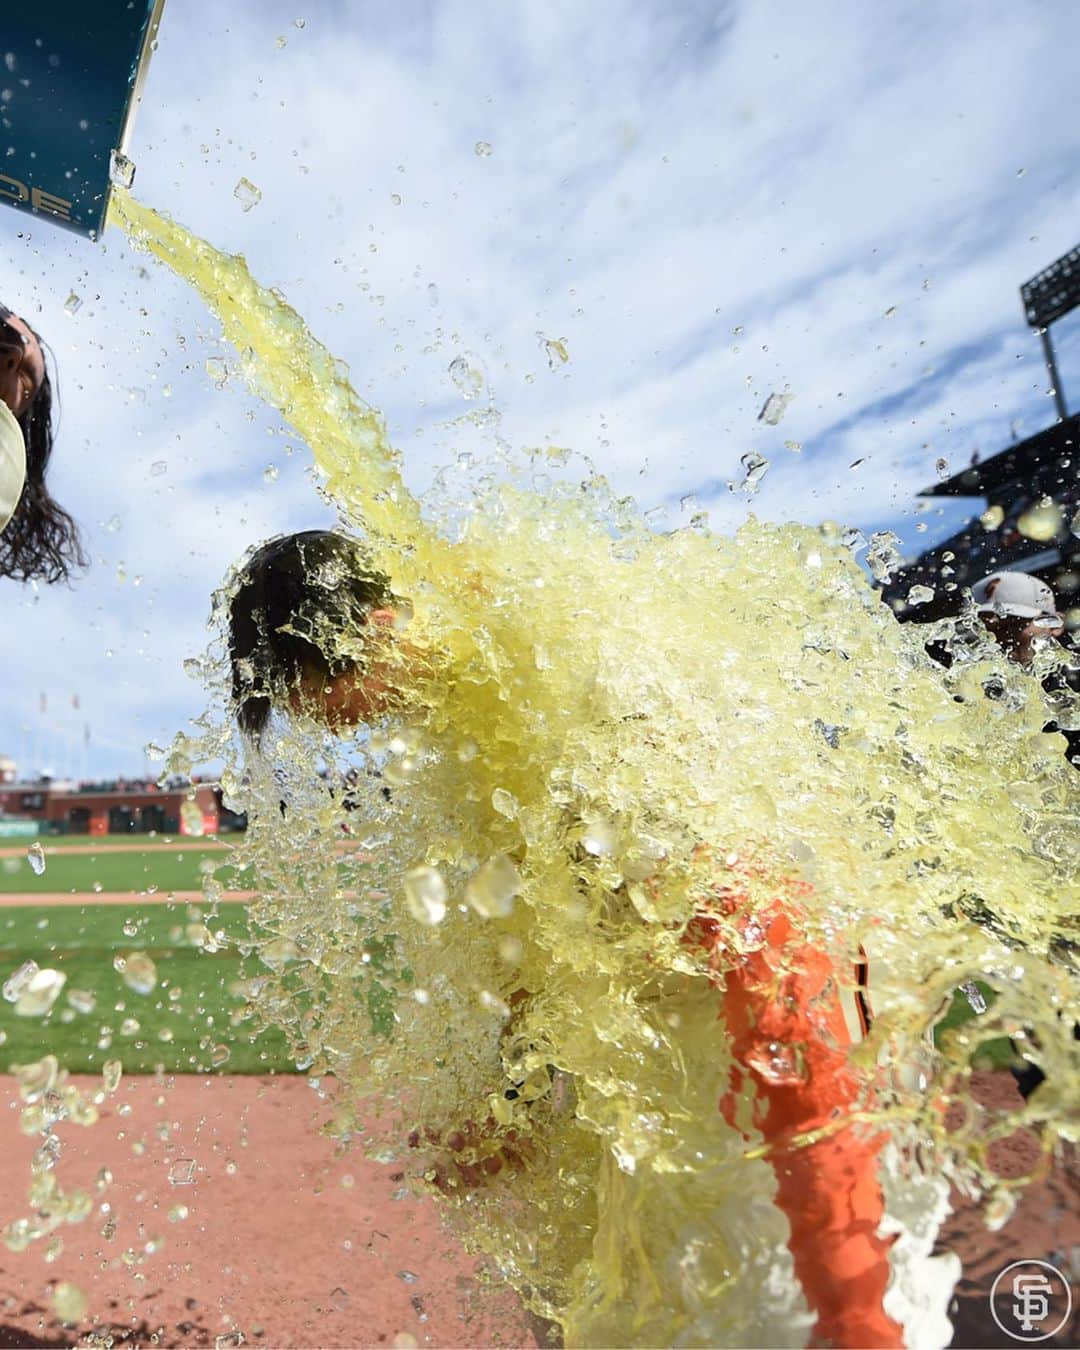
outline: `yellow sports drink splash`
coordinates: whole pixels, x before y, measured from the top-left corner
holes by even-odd
[[[271,721],[260,754],[241,746],[232,725],[220,646],[216,711],[200,741],[178,740],[172,764],[223,756],[225,793],[251,820],[238,860],[257,867],[243,1029],[283,1026],[301,1067],[342,1084],[336,1131],[440,1195],[453,1222],[573,1344],[806,1344],[829,1302],[801,1231],[809,1221],[790,1185],[798,1149],[823,1160],[806,1184],[849,1161],[898,1225],[915,1198],[951,1179],[982,1190],[1001,1217],[1010,1195],[987,1167],[986,1148],[1016,1117],[985,1131],[944,1119],[981,1055],[1008,1038],[1047,1074],[1022,1114],[1049,1150],[1076,1133],[1078,1075],[1073,1030],[1078,863],[1075,776],[1051,734],[1039,682],[1005,663],[989,641],[967,641],[948,671],[928,660],[917,628],[899,626],[850,556],[839,530],[748,523],[730,539],[697,521],[661,536],[596,473],[560,450],[540,449],[447,470],[420,501],[407,492],[382,422],[291,308],[230,257],[120,193],[113,214],[130,236],[197,288],[239,352],[246,377],[309,444],[324,485],[399,597],[400,705],[378,725],[342,741],[302,722]],[[849,1047],[834,1012],[856,988],[865,954],[875,1017],[869,1036]],[[984,1011],[933,1042],[933,1031],[963,984],[995,994]],[[914,1277],[903,1241],[892,1249],[891,1317]],[[357,634],[325,634],[345,652]]]

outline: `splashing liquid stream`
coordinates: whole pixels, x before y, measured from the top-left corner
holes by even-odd
[[[420,501],[407,490],[383,424],[287,303],[255,282],[245,266],[116,190],[111,218],[200,293],[239,355],[239,370],[307,443],[346,528],[362,535],[408,618],[399,647],[401,702],[372,732],[337,741],[310,725],[272,720],[262,756],[246,755],[231,724],[222,647],[211,653],[217,702],[199,741],[184,740],[170,763],[223,757],[225,794],[252,822],[233,862],[258,870],[241,1031],[283,1027],[301,1067],[341,1082],[334,1131],[438,1193],[455,1224],[574,1345],[805,1342],[815,1319],[788,1250],[789,1230],[745,1061],[732,1080],[734,1034],[718,989],[761,956],[778,899],[796,893],[804,940],[830,963],[822,1003],[853,984],[861,948],[869,954],[876,1021],[847,1057],[858,1099],[791,1147],[845,1128],[860,1140],[883,1134],[906,1167],[988,1188],[987,1134],[944,1126],[984,1043],[1009,1035],[1048,1075],[1024,1112],[1047,1148],[1076,1134],[1078,1077],[1072,1031],[1079,848],[1072,776],[1034,681],[976,642],[945,672],[925,656],[926,631],[898,625],[844,548],[840,530],[748,523],[731,539],[694,525],[661,536],[597,474],[560,451],[540,450],[446,471]],[[795,1091],[813,1068],[801,1045],[777,1043],[750,1067]],[[974,980],[995,998],[934,1046],[928,1038],[960,985]],[[775,977],[802,979],[797,953]],[[715,941],[697,940],[703,914]],[[322,635],[346,651],[351,635]]]

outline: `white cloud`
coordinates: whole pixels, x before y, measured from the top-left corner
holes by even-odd
[[[725,529],[748,507],[723,487],[750,448],[773,461],[752,507],[766,517],[893,526],[916,546],[915,497],[941,455],[958,465],[1004,444],[1016,419],[1028,433],[1051,419],[1038,345],[1023,324],[1016,286],[1075,242],[1080,129],[1060,112],[1080,28],[1074,7],[742,3],[725,5],[420,3],[406,6],[321,0],[298,30],[295,3],[222,8],[192,0],[167,11],[133,142],[139,195],[228,249],[244,251],[259,279],[280,287],[352,372],[359,391],[384,410],[414,487],[479,433],[450,421],[468,410],[445,372],[463,350],[482,361],[512,444],[551,440],[587,451],[618,486],[651,505],[697,491]],[[0,746],[28,756],[50,734],[78,760],[84,721],[93,726],[90,765],[105,773],[138,767],[144,741],[165,739],[202,705],[180,662],[201,648],[210,590],[243,547],[269,533],[328,520],[276,418],[233,384],[214,390],[204,360],[220,352],[215,324],[179,282],[131,252],[114,231],[96,248],[38,224],[20,241],[17,215],[0,216],[11,261],[3,299],[26,312],[54,346],[65,400],[55,491],[85,526],[96,566],[73,590],[6,590],[11,655]],[[795,397],[778,428],[756,422],[766,395],[789,386]],[[536,334],[567,338],[570,365],[550,372]],[[246,214],[232,192],[241,175],[260,186],[262,201]],[[1080,341],[1062,343],[1063,374],[1080,388]],[[59,710],[77,690],[82,708],[62,726]],[[62,312],[70,289],[85,299],[74,318]],[[37,712],[39,690],[51,693],[45,728]]]

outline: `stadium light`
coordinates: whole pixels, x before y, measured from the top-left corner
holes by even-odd
[[[1059,417],[1064,420],[1068,414],[1049,331],[1050,325],[1080,304],[1080,246],[1076,246],[1021,286],[1021,297],[1029,325],[1039,331]]]

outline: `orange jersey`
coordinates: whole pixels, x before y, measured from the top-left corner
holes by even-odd
[[[777,1181],[777,1202],[789,1219],[795,1271],[816,1318],[815,1342],[838,1347],[902,1347],[902,1329],[884,1313],[883,1300],[889,1277],[888,1249],[892,1240],[876,1236],[885,1208],[875,1169],[882,1140],[862,1136],[849,1124],[810,1144],[794,1144],[795,1136],[833,1124],[858,1106],[859,1081],[846,1053],[852,1039],[844,1016],[832,961],[808,943],[797,925],[797,888],[788,886],[789,896],[755,917],[754,950],[740,956],[730,970],[719,915],[729,916],[737,909],[737,896],[720,892],[713,913],[696,916],[687,931],[687,942],[714,953],[734,1062],[732,1089],[719,1103],[725,1118],[734,1125],[738,1094],[748,1077],[754,1085],[753,1123],[766,1142]]]

